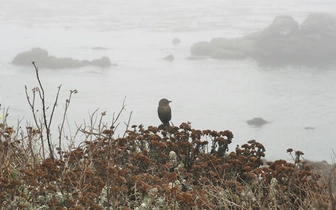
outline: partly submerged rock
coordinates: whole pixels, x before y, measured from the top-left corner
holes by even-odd
[[[210,58],[206,56],[189,56],[187,57],[186,58],[186,59],[191,60],[202,60]]]
[[[250,120],[248,120],[246,121],[248,125],[257,126],[261,126],[265,124],[270,123],[262,118],[258,117],[257,117],[255,118],[254,118]]]
[[[336,35],[336,17],[332,15],[324,13],[310,14],[300,25],[292,16],[277,16],[269,26],[262,30],[242,37],[234,38],[214,38],[210,41],[200,41],[191,46],[190,51],[192,56],[207,56],[216,59],[239,59],[252,58],[261,65],[276,66],[292,65],[319,66],[326,66],[336,64]]]
[[[90,62],[91,65],[103,67],[107,67],[111,66],[111,62],[109,58],[104,56],[99,59],[95,59]]]
[[[176,45],[180,44],[181,40],[178,38],[174,38],[172,41],[173,44]]]
[[[167,56],[162,59],[169,61],[172,61],[176,58],[171,54]]]
[[[107,50],[109,48],[103,47],[95,46],[97,47],[92,47],[93,50]]]
[[[50,56],[48,52],[46,50],[39,48],[33,48],[32,50],[20,53],[13,59],[12,64],[17,65],[27,66],[31,66],[32,65],[32,61],[35,61],[38,67],[43,68],[57,69],[68,68],[78,68],[88,66],[90,65],[104,68],[112,65],[110,59],[106,57],[104,57],[90,61],[88,60],[81,60],[70,58],[71,57],[65,58],[59,58],[52,56]]]
[[[304,129],[309,130],[314,130],[316,128],[314,127],[306,126],[308,127],[304,127]]]
[[[192,55],[195,56],[212,56],[212,54],[215,54],[217,50],[217,47],[212,44],[210,43],[212,42],[202,41],[200,42],[198,42],[192,45],[190,49]]]

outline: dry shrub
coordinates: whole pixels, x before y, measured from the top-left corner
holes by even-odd
[[[17,139],[7,126],[2,125],[1,132],[0,153],[1,157],[0,194],[0,205],[7,208],[19,207],[34,208],[43,206],[53,209],[65,208],[70,209],[113,209],[120,208],[133,209],[137,208],[214,209],[310,209],[317,200],[329,205],[330,199],[326,193],[326,185],[320,182],[320,176],[314,173],[311,167],[302,160],[303,152],[295,151],[296,158],[293,163],[282,160],[271,161],[264,165],[262,159],[265,155],[265,147],[254,139],[230,152],[228,147],[234,137],[230,131],[194,130],[189,123],[182,123],[179,127],[173,126],[164,130],[150,125],[146,130],[143,126],[132,126],[123,137],[113,138],[113,129],[106,129],[94,134],[94,140],[86,140],[78,147],[69,151],[61,151],[61,158],[48,158],[42,159],[37,150],[31,154],[30,144],[22,144],[22,140]]]

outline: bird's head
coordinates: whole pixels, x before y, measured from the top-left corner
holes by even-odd
[[[173,102],[168,100],[169,99],[164,98],[159,101],[159,106],[165,106],[169,105],[170,102]]]

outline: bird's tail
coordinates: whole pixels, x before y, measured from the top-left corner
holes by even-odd
[[[166,130],[171,127],[170,123],[168,121],[167,123],[163,123],[157,128],[164,130]]]
[[[164,126],[166,126],[170,127],[170,123],[168,121],[167,123],[163,123]]]

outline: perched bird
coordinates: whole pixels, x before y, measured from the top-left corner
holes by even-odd
[[[172,116],[171,113],[171,109],[169,105],[170,102],[173,102],[168,100],[165,98],[164,98],[159,101],[158,111],[158,115],[160,119],[163,124],[164,125],[168,125],[169,127],[169,121],[170,121]]]

